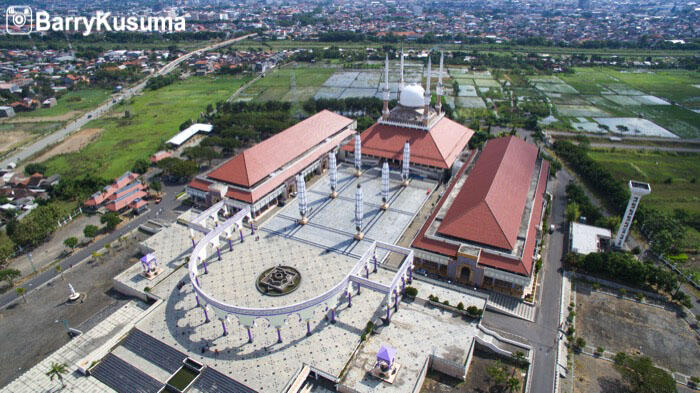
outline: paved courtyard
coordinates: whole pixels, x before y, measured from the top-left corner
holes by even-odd
[[[330,189],[329,176],[324,176],[307,189],[309,224],[302,226],[295,224],[300,217],[297,199],[292,200],[277,214],[266,221],[262,226],[263,231],[273,232],[286,237],[325,249],[335,250],[357,258],[366,251],[374,240],[390,243],[395,243],[437,186],[435,182],[428,180],[412,179],[407,187],[401,186],[400,174],[392,171],[390,176],[389,209],[381,211],[381,170],[377,168],[367,169],[359,179],[353,175],[353,169],[346,165],[338,165],[338,197],[334,199],[329,198]],[[358,181],[361,185],[363,194],[364,212],[363,225],[364,239],[358,242],[353,239],[355,232],[354,216],[355,212],[354,200]]]
[[[259,240],[248,239],[242,243],[235,244],[232,252],[225,245],[221,261],[217,261],[216,252],[207,264],[208,274],[200,275],[199,280],[202,289],[220,301],[236,306],[254,308],[279,307],[294,304],[317,296],[325,292],[345,278],[357,261],[347,256],[334,252],[326,253],[324,250],[268,233],[260,235]],[[282,296],[270,296],[262,293],[255,287],[258,276],[266,270],[280,264],[293,267],[301,274],[301,280],[297,289],[290,293]]]

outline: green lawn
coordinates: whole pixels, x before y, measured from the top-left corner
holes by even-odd
[[[590,157],[604,165],[617,178],[625,181],[632,179],[649,182],[653,192],[643,198],[641,203],[664,211],[671,212],[675,209],[682,209],[691,214],[700,214],[700,185],[698,181],[700,177],[700,154],[683,154],[667,152],[638,152],[626,150],[607,151],[595,150],[589,153]],[[688,227],[688,244],[700,244],[700,232]],[[671,183],[666,182],[670,177]]]
[[[96,88],[88,88],[74,91],[68,91],[57,100],[57,104],[53,107],[49,108],[40,108],[31,112],[23,112],[18,115],[21,117],[26,117],[37,118],[36,121],[41,121],[40,117],[59,116],[72,111],[78,111],[83,112],[96,107],[110,96],[110,91],[106,89]]]
[[[164,142],[178,132],[179,125],[188,119],[196,120],[206,106],[226,99],[238,88],[247,81],[247,77],[219,76],[215,77],[192,77],[154,91],[148,90],[128,103],[115,106],[114,111],[120,113],[128,110],[132,118],[126,119],[120,116],[114,117],[107,116],[90,122],[84,127],[105,129],[97,140],[78,152],[60,155],[46,161],[49,174],[58,173],[65,176],[78,176],[90,173],[109,179],[116,177],[129,170],[137,159],[146,158],[160,148]]]

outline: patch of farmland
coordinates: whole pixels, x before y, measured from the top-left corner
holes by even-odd
[[[677,138],[679,137],[664,128],[646,119],[638,118],[595,118],[594,120],[598,123],[608,126],[611,131],[617,133],[628,135],[645,136],[650,136],[670,138]]]
[[[578,94],[578,91],[572,87],[564,83],[536,83],[535,85],[537,89],[544,92],[548,92],[564,94]]]
[[[590,121],[581,121],[577,122],[571,122],[571,126],[580,131],[592,133],[605,133],[608,131],[601,129],[598,123]]]
[[[323,84],[324,87],[346,87],[350,86],[355,79],[356,79],[360,72],[336,72],[329,77]]]
[[[646,94],[638,90],[631,88],[628,86],[624,84],[611,84],[607,86],[607,87],[612,90],[621,95],[643,95]]]
[[[554,104],[559,105],[587,105],[590,104],[579,95],[561,94],[557,94],[557,97],[551,97]]]
[[[316,93],[314,97],[316,99],[335,99],[340,97],[345,89],[344,87],[321,87]]]
[[[492,79],[474,79],[476,86],[481,87],[500,87],[500,84],[496,81]]]
[[[456,97],[455,102],[455,106],[463,108],[478,108],[485,109],[486,105],[482,99],[478,97]]]
[[[557,105],[556,107],[559,115],[569,117],[603,117],[608,115],[606,112],[594,106],[590,105]]]
[[[637,106],[642,104],[637,100],[635,100],[635,96],[621,95],[606,95],[605,98],[619,105],[626,106]]]
[[[632,98],[640,102],[640,104],[645,105],[670,105],[670,103],[658,97],[650,95],[644,95],[640,96],[635,96]]]
[[[348,88],[340,95],[340,99],[349,98],[372,97],[377,93],[377,88]]]
[[[528,77],[529,80],[533,83],[549,83],[560,84],[564,84],[566,83],[559,78],[555,76],[551,75],[542,75],[540,76],[536,76]]]
[[[476,97],[477,95],[476,88],[472,85],[468,85],[459,83],[459,89],[458,96],[461,97]]]

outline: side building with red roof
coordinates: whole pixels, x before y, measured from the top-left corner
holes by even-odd
[[[416,253],[416,268],[431,272],[458,283],[489,289],[520,297],[531,293],[534,266],[538,256],[542,231],[541,222],[547,201],[545,197],[549,172],[549,163],[541,158],[537,147],[515,136],[508,136],[488,141],[481,152],[473,152],[466,164],[462,166],[447,188],[432,214],[421,229],[412,245]]]
[[[288,197],[296,191],[295,177],[299,174],[304,176],[314,173],[320,173],[327,168],[328,152],[335,151],[355,133],[356,121],[329,111],[324,110],[284,130],[240,153],[207,174],[197,177],[188,184],[186,191],[194,201],[202,205],[210,205],[219,201],[225,197],[231,207],[239,209],[247,206],[255,216]]]

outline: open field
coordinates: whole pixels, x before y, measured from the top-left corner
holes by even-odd
[[[265,77],[257,81],[247,88],[242,93],[240,97],[244,99],[252,99],[258,101],[279,100],[295,102],[303,101],[312,97],[325,81],[335,70],[334,68],[303,66],[297,65],[293,65],[267,72]]]
[[[50,108],[39,108],[34,111],[18,113],[17,117],[12,119],[32,119],[24,121],[44,121],[45,117],[49,121],[66,121],[79,115],[88,110],[98,106],[102,102],[106,100],[111,94],[109,90],[98,88],[89,88],[73,91],[68,91],[57,100],[57,104]],[[68,113],[73,113],[70,117],[59,120],[56,118],[62,116]]]
[[[212,104],[225,99],[248,79],[226,76],[216,77],[192,77],[154,91],[145,90],[143,94],[131,100],[127,103],[116,106],[114,110],[120,112],[129,111],[131,118],[101,118],[88,123],[85,128],[100,128],[104,130],[97,139],[78,152],[58,155],[46,161],[49,174],[58,173],[63,175],[78,176],[90,173],[106,178],[114,178],[129,169],[138,158],[146,158],[159,149],[162,143],[178,132],[179,125],[187,119],[195,120],[208,104]]]
[[[32,141],[38,137],[58,130],[63,124],[62,122],[48,121],[40,122],[22,122],[16,123],[0,122],[0,157]]]
[[[614,69],[610,67],[602,67],[588,68],[576,67],[573,74],[561,74],[557,76],[582,95],[568,94],[556,80],[552,79],[548,82],[546,76],[530,76],[530,81],[535,82],[538,89],[544,91],[556,105],[560,116],[568,117],[591,116],[601,117],[605,116],[616,117],[639,118],[648,120],[682,138],[700,138],[700,114],[692,110],[700,108],[700,90],[695,86],[700,79],[700,73],[692,71],[679,70],[631,71]],[[593,115],[594,108],[598,111],[605,111],[607,115]],[[586,100],[588,107],[580,101]]]
[[[76,152],[85,147],[90,143],[98,138],[100,134],[103,130],[99,128],[84,128],[79,131],[71,135],[60,143],[43,153],[38,157],[32,160],[32,162],[42,162],[56,156],[63,154]]]
[[[676,311],[639,303],[596,291],[591,291],[589,284],[577,283],[576,310],[576,335],[584,338],[589,346],[596,347],[600,346],[613,353],[624,352],[631,354],[639,354],[650,357],[654,363],[667,369],[689,375],[700,375],[700,365],[697,361],[700,356],[700,347],[698,338],[683,319],[679,317]]]
[[[672,213],[676,209],[682,209],[691,214],[700,214],[700,185],[697,181],[700,176],[700,155],[691,153],[685,154],[666,152],[641,152],[626,150],[594,150],[588,153],[591,158],[605,166],[612,173],[614,177],[625,181],[632,179],[649,182],[653,192],[642,199],[642,204]],[[688,227],[687,244],[700,244],[700,232]],[[668,184],[668,179],[672,180]]]
[[[649,94],[659,96],[673,101],[687,107],[700,108],[700,90],[693,86],[700,80],[700,72],[675,70],[671,71],[661,71],[627,72],[612,70],[605,70],[609,75],[625,83],[633,88],[643,91]]]

